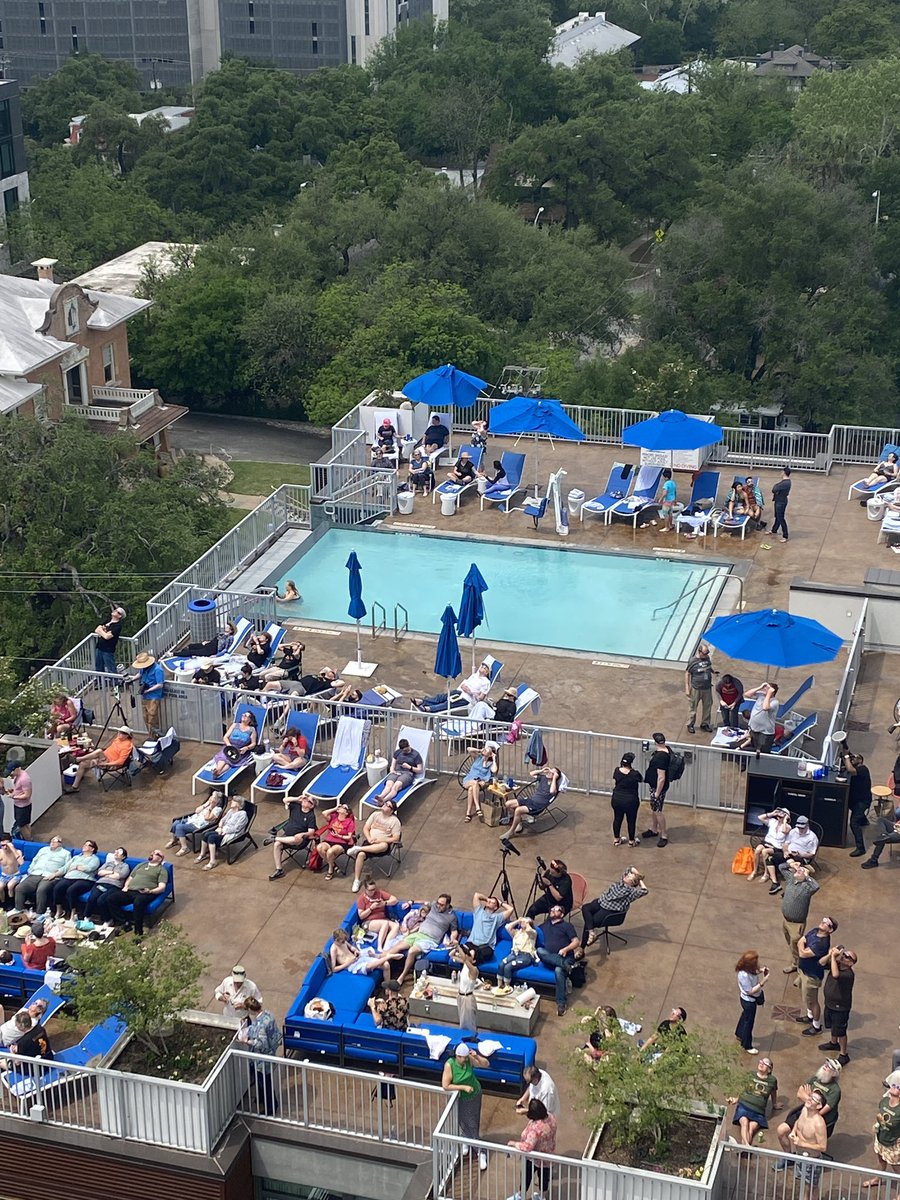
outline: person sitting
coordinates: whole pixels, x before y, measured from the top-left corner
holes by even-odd
[[[382,953],[388,940],[398,935],[400,930],[400,922],[389,917],[386,910],[388,905],[396,905],[400,902],[395,896],[378,888],[377,883],[371,875],[366,875],[363,881],[363,889],[357,900],[357,912],[360,924],[366,932],[377,935],[377,952]]]
[[[328,818],[325,826],[318,830],[319,840],[316,848],[319,856],[326,863],[325,879],[330,881],[334,877],[337,860],[355,843],[356,833],[355,819],[349,806],[345,803],[340,803],[331,810],[325,810],[322,815]]]
[[[127,861],[127,849],[119,846],[115,851],[107,853],[106,860],[97,873],[97,880],[90,892],[76,904],[77,915],[83,918],[89,918],[95,911],[95,907],[106,892],[122,888],[130,873],[131,869]]]
[[[482,662],[474,673],[470,676],[452,693],[443,693],[432,696],[413,698],[413,706],[427,712],[439,712],[451,705],[464,700],[470,712],[475,704],[485,701],[491,686],[491,670],[488,663]]]
[[[517,691],[515,687],[510,687],[504,690],[494,707],[492,717],[493,721],[507,724],[515,720],[517,709]]]
[[[403,921],[407,931],[403,940],[406,948],[405,962],[398,981],[402,984],[412,969],[418,974],[427,969],[427,959],[430,952],[436,949],[449,937],[451,949],[459,940],[458,918],[452,907],[452,899],[449,893],[441,893],[432,904],[422,906],[419,921]]]
[[[288,819],[280,828],[274,827],[264,841],[264,845],[273,845],[274,870],[268,877],[271,882],[284,877],[283,863],[285,847],[311,848],[318,835],[315,808],[316,800],[307,794],[303,794],[297,799],[285,796],[283,802],[288,814]]]
[[[68,917],[75,909],[77,901],[92,889],[101,864],[97,851],[97,843],[90,838],[83,845],[81,853],[72,858],[63,877],[55,882],[51,891],[52,903],[51,908],[57,920]]]
[[[627,868],[619,880],[614,881],[598,898],[583,905],[581,910],[584,926],[581,944],[583,948],[591,947],[602,935],[602,931],[610,922],[620,924],[631,904],[650,893],[639,868],[632,866]]]
[[[254,673],[254,666],[249,662],[245,662],[241,667],[237,678],[235,682],[238,690],[251,691],[255,692],[262,690],[262,682],[261,677]]]
[[[729,673],[722,675],[715,685],[715,691],[719,698],[720,713],[724,728],[740,729],[740,707],[744,698],[744,691],[742,681]]]
[[[332,975],[346,970],[359,961],[360,953],[346,929],[340,927],[333,929],[331,944],[328,957]]]
[[[814,858],[818,848],[818,838],[810,828],[808,818],[802,815],[797,817],[795,827],[787,832],[782,848],[773,848],[765,867],[766,875],[771,883],[770,892],[773,894],[781,889],[781,883],[777,872],[783,864],[792,861],[808,867]]]
[[[655,1051],[654,1060],[661,1053],[669,1039],[684,1037],[687,1031],[685,1025],[687,1013],[683,1007],[677,1006],[671,1009],[669,1016],[659,1023],[655,1032],[643,1042],[638,1043],[641,1050],[645,1052],[655,1046],[660,1047]]]
[[[521,800],[514,796],[506,800],[507,816],[501,819],[501,824],[510,822],[508,837],[516,836],[527,817],[535,818],[545,811],[558,794],[562,773],[558,768],[548,765],[530,772],[531,777],[537,781],[532,795]]]
[[[35,920],[25,936],[22,953],[22,960],[25,967],[36,970],[43,971],[47,969],[48,960],[55,955],[56,941],[51,937],[45,934],[45,924],[43,920]]]
[[[236,625],[230,619],[221,630],[211,639],[189,644],[180,652],[184,658],[205,658],[226,653],[232,645],[237,629]]]
[[[377,446],[373,448],[373,453],[371,463],[372,468],[384,470],[396,470],[399,465],[395,456],[387,451],[381,446]]]
[[[493,473],[489,474],[481,470],[476,471],[477,478],[485,483],[483,494],[489,497],[495,494],[504,492],[508,488],[506,472],[500,460],[493,460]]]
[[[33,1024],[41,1021],[48,1006],[48,1001],[43,998],[32,999],[25,1007],[16,1012],[11,1018],[0,1025],[0,1046],[7,1047],[15,1044],[22,1030],[16,1023],[16,1017],[23,1015],[28,1019],[27,1030]]]
[[[98,749],[85,754],[79,759],[73,783],[63,789],[66,794],[77,793],[87,771],[92,767],[106,767],[116,769],[122,768],[131,758],[134,752],[133,732],[127,725],[119,727],[113,740],[105,749]]]
[[[411,746],[407,739],[401,737],[391,760],[390,769],[386,777],[380,796],[382,802],[389,800],[393,801],[400,792],[411,786],[418,776],[424,773],[424,764],[421,754]]]
[[[897,480],[900,475],[900,466],[897,453],[891,451],[884,460],[878,463],[873,471],[863,482],[863,486],[870,488],[880,483],[882,484]]]
[[[53,738],[59,736],[60,727],[72,727],[78,720],[79,710],[74,700],[62,693],[52,698],[48,719],[45,729],[46,737]]]
[[[726,511],[729,519],[733,520],[746,512],[748,507],[748,501],[744,484],[741,480],[735,479],[726,501]]]
[[[251,635],[247,643],[247,656],[248,663],[257,668],[263,668],[268,660],[271,649],[272,636],[266,631]]]
[[[582,1055],[584,1061],[589,1065],[600,1060],[606,1056],[607,1051],[603,1044],[609,1037],[611,1032],[619,1023],[616,1010],[610,1005],[596,1007],[592,1017],[588,1016],[582,1018],[582,1024],[591,1024],[596,1021],[596,1028],[589,1033],[587,1042],[578,1048]]]
[[[293,580],[288,579],[285,586],[285,590],[283,594],[276,591],[275,599],[280,602],[285,603],[298,601],[302,601],[302,596],[299,591],[296,584]]]
[[[462,782],[467,794],[467,806],[465,820],[468,824],[477,815],[479,819],[484,820],[481,805],[482,793],[496,776],[498,769],[498,761],[496,751],[496,743],[487,742],[480,754],[476,756]]]
[[[744,489],[746,501],[746,510],[751,520],[758,522],[760,528],[765,528],[765,523],[761,521],[764,502],[762,491],[752,476],[747,476],[745,482]]]
[[[218,779],[233,767],[245,765],[249,759],[258,741],[255,714],[245,709],[238,721],[232,722],[224,736],[222,749],[214,756],[211,773],[214,779]]]
[[[137,937],[143,937],[145,913],[155,898],[165,891],[168,881],[168,872],[164,862],[164,853],[159,849],[152,851],[148,859],[138,864],[126,879],[123,887],[110,887],[95,901],[89,901],[104,918],[113,922],[121,921],[126,932],[133,928]],[[132,905],[132,917],[128,917],[124,909]]]
[[[447,476],[447,481],[453,483],[462,485],[475,481],[475,469],[469,451],[463,451],[457,463],[452,467]]]
[[[560,904],[563,908],[564,914],[568,916],[572,909],[574,901],[572,878],[568,872],[566,863],[560,857],[553,857],[547,866],[542,859],[537,860],[541,872],[535,879],[540,892],[525,914],[531,918],[547,913],[554,904]]]
[[[390,418],[384,418],[381,424],[376,430],[375,439],[375,447],[388,454],[392,454],[395,449],[395,444],[397,433],[396,429]]]
[[[367,1005],[376,1026],[384,1029],[405,1032],[408,1027],[409,1021],[408,1013],[409,1009],[408,1001],[400,992],[399,984],[392,980],[387,980],[383,985],[385,995],[380,998],[373,997],[368,1000]]]
[[[449,429],[443,424],[439,415],[434,413],[422,439],[426,455],[432,454],[444,448],[450,436]]]
[[[361,885],[360,881],[367,859],[373,857],[381,857],[390,853],[392,846],[400,843],[402,834],[401,823],[396,814],[396,807],[393,800],[381,798],[379,806],[366,820],[363,829],[363,840],[360,844],[349,848],[348,854],[354,861],[354,879],[351,890],[356,893]]]
[[[191,814],[173,820],[170,827],[171,836],[165,847],[167,849],[179,845],[176,856],[180,857],[186,855],[190,848],[188,839],[190,834],[205,829],[218,821],[222,815],[225,799],[224,793],[218,789],[210,789],[207,798],[200,803]]]
[[[53,886],[56,881],[63,878],[70,865],[72,856],[64,846],[59,836],[53,836],[49,844],[41,847],[35,855],[25,876],[20,879],[15,888],[14,898],[17,912],[32,909],[36,912],[43,912],[48,909]]]
[[[213,869],[219,864],[217,855],[219,847],[230,844],[243,835],[249,825],[249,816],[245,806],[245,798],[234,794],[214,829],[207,830],[202,836],[200,852],[195,859],[195,863],[200,864],[208,857],[208,861],[202,868],[205,872]]]
[[[38,1058],[49,1060],[54,1059],[54,1053],[44,1026],[40,1021],[33,1021],[28,1012],[18,1012],[14,1019],[18,1033],[16,1040],[10,1047],[11,1053],[26,1058]]]
[[[192,683],[210,686],[221,686],[222,680],[221,675],[211,658],[204,658],[200,660],[199,665],[192,678]]]
[[[306,646],[300,642],[291,642],[282,647],[282,656],[279,664],[263,668],[260,672],[260,676],[264,683],[264,691],[277,691],[282,690],[279,685],[286,680],[295,681],[299,679],[302,673],[302,656]]]
[[[497,995],[508,995],[512,990],[512,980],[518,971],[537,963],[537,931],[532,918],[527,916],[510,921],[505,928],[511,939],[511,951],[499,963],[497,975],[498,983],[492,990]]]
[[[783,852],[780,861],[784,861],[783,850],[786,839],[791,830],[791,817],[787,809],[777,808],[760,816],[760,824],[766,826],[767,830],[764,841],[754,848],[754,868],[747,881],[753,881],[756,877],[765,878],[767,866],[775,851]]]
[[[322,699],[330,698],[328,693],[333,693],[344,686],[344,682],[331,667],[326,667],[316,674],[302,675],[296,684],[292,684],[288,690],[302,695],[311,696],[315,695]]]
[[[418,447],[413,450],[408,469],[408,484],[414,495],[420,487],[424,496],[430,492],[433,483],[433,473],[430,461],[424,454],[422,450]]]

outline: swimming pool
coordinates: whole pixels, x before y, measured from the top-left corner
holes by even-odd
[[[608,655],[680,661],[693,647],[719,594],[730,564],[692,562],[555,547],[357,528],[353,530],[331,529],[293,554],[265,583],[283,588],[286,580],[294,578],[303,596],[303,604],[278,606],[281,615],[296,619],[349,624],[347,557],[355,549],[362,565],[363,598],[370,611],[375,600],[384,606],[391,625],[396,602],[408,609],[410,630],[434,634],[440,630],[440,616],[448,602],[458,612],[463,578],[474,561],[490,587],[485,596],[486,619],[478,631],[479,640],[550,647]]]

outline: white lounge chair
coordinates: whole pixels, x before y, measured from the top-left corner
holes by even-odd
[[[397,744],[402,739],[406,739],[411,747],[421,755],[423,762],[423,773],[414,779],[413,783],[398,793],[393,802],[397,811],[418,790],[431,783],[435,780],[427,777],[428,759],[433,737],[432,730],[401,726],[397,738]],[[379,798],[384,788],[385,780],[381,780],[367,791],[360,801],[358,811],[360,820],[364,818],[365,811],[377,808],[379,804]]]

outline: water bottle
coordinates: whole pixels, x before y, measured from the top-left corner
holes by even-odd
[[[511,789],[513,789],[515,785],[514,777],[510,775],[507,779],[507,786]]]

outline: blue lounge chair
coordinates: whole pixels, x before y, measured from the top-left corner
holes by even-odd
[[[865,477],[851,485],[848,491],[848,499],[854,498],[865,499],[887,489],[897,487],[900,483],[899,479],[884,479],[871,485],[866,486]],[[889,454],[894,453],[900,458],[900,446],[888,443],[882,449],[879,459],[879,463],[885,462]]]
[[[427,775],[429,754],[433,737],[432,731],[402,725],[396,738],[398,743],[404,737],[421,756],[423,761],[423,772],[409,786],[398,793],[393,802],[398,811],[403,803],[421,788],[435,780]],[[366,810],[372,810],[378,807],[380,796],[384,788],[385,780],[381,780],[367,791],[359,803],[359,820],[363,819]]]
[[[639,469],[633,490],[630,495],[618,501],[610,507],[607,519],[619,518],[632,523],[633,527],[637,526],[638,518],[645,509],[655,503],[662,476],[662,468],[651,466],[644,466]]]
[[[341,715],[335,737],[335,744],[330,763],[304,787],[305,793],[319,800],[338,803],[349,788],[364,774],[366,754],[371,723],[367,720]]]
[[[606,524],[609,519],[609,513],[612,507],[627,497],[635,477],[635,469],[633,465],[616,462],[611,469],[604,490],[592,499],[585,501],[581,506],[579,514],[581,522],[584,522],[585,514],[601,516]]]
[[[285,724],[285,735],[295,732],[305,737],[308,747],[308,761],[306,765],[296,770],[280,767],[267,766],[255,779],[251,787],[250,798],[257,803],[259,796],[282,799],[288,796],[300,778],[311,768],[317,733],[320,718],[318,714],[296,710],[291,710]],[[266,782],[272,770],[278,772],[285,781],[277,786],[271,786]]]
[[[263,633],[269,634],[271,641],[266,659],[258,669],[262,670],[269,666],[273,663],[275,656],[286,633],[286,628],[277,622],[271,622],[265,626]]]
[[[676,533],[682,524],[687,525],[691,532],[688,536],[706,535],[714,512],[720,480],[720,471],[703,471],[696,476],[692,489],[691,496],[686,509],[675,518]],[[689,516],[690,510],[697,505],[704,505],[701,512]]]
[[[496,490],[481,495],[480,507],[483,511],[485,501],[497,504],[500,510],[509,514],[511,500],[518,492],[523,490],[522,479],[526,456],[512,451],[504,451],[501,455],[501,464],[506,472],[505,486],[496,485]]]
[[[806,736],[817,723],[818,713],[812,713],[789,733],[786,732],[782,739],[774,743],[771,750],[771,754],[779,754],[783,753],[799,740]]]
[[[747,512],[733,517],[728,516],[727,510],[723,508],[716,516],[714,522],[714,534],[717,538],[721,530],[733,535],[740,533],[741,541],[745,539],[746,532],[755,522]],[[732,487],[736,484],[745,482],[746,476],[734,476]],[[753,477],[753,483],[756,488],[759,484],[759,477]]]
[[[196,794],[198,783],[211,787],[220,788],[228,796],[235,780],[256,763],[252,752],[247,758],[230,767],[220,775],[212,776],[211,761],[206,763],[192,776],[192,795]],[[256,719],[257,742],[261,742],[267,713],[267,709],[261,705],[248,703],[239,703],[234,712],[234,720],[239,721],[244,711],[250,711]]]
[[[478,482],[473,478],[470,482],[460,484],[446,480],[432,490],[432,503],[435,503],[437,496],[451,495],[455,497],[456,507],[458,508],[462,495]],[[476,447],[469,444],[461,446],[455,461],[458,463],[464,453],[468,453],[476,472],[480,467],[484,452],[482,447]]]

